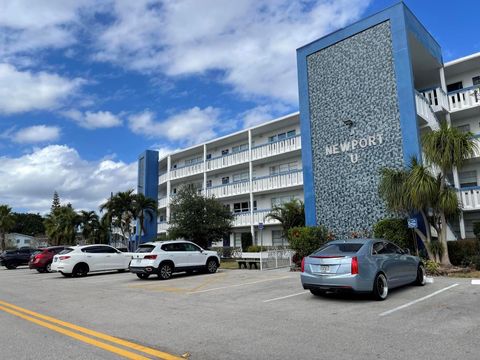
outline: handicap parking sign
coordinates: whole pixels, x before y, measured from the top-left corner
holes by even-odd
[[[408,228],[413,228],[411,229],[418,228],[418,222],[416,218],[409,218],[407,222],[408,224]]]

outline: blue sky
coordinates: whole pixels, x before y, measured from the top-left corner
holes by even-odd
[[[158,149],[162,154],[298,110],[295,55],[296,48],[393,4],[394,0],[327,0],[294,2],[287,0],[254,1],[188,0],[166,2],[150,0],[122,1],[66,0],[0,0],[0,179],[0,203],[7,203],[19,211],[45,211],[49,208],[53,191],[57,189],[62,199],[81,209],[95,209],[110,192],[134,188],[136,183],[136,158],[145,148]],[[477,23],[480,3],[468,0],[452,2],[429,0],[407,0],[406,3],[441,45],[446,61],[480,51],[480,38]]]

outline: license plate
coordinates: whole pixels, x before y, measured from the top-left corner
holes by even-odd
[[[320,268],[320,272],[324,273],[328,273],[330,271],[330,267],[327,265],[321,265]]]

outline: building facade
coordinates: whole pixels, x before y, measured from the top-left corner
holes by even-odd
[[[222,242],[226,246],[239,246],[242,232],[250,232],[258,244],[262,237],[265,245],[283,245],[280,224],[265,217],[274,205],[296,198],[305,202],[307,225],[324,224],[339,237],[351,237],[355,233],[369,234],[377,220],[390,216],[378,194],[380,169],[384,167],[397,168],[407,167],[413,155],[422,161],[421,142],[422,134],[436,129],[443,120],[463,131],[470,131],[480,136],[480,53],[444,64],[440,46],[404,4],[400,3],[304,46],[297,51],[300,112],[179,151],[159,160],[152,151],[148,151],[139,158],[139,190],[159,201],[158,223],[151,222],[152,232],[167,232],[170,215],[170,201],[181,185],[190,184],[207,196],[215,196],[235,214],[233,233]],[[455,169],[449,176],[451,185],[457,189],[462,211],[461,216],[450,224],[450,239],[473,237],[473,223],[480,219],[480,151],[460,169]],[[265,229],[259,234],[258,223],[265,223]]]

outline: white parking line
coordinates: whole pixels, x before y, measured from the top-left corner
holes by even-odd
[[[395,308],[379,314],[379,316],[383,316],[388,315],[392,313],[410,306],[439,294],[443,292],[459,285],[460,284],[456,283],[454,284],[449,286],[445,288],[439,290],[435,292],[423,297],[405,304]]]
[[[480,285],[480,279],[472,279],[471,282],[472,285]]]
[[[273,278],[261,280],[250,282],[232,285],[221,287],[214,288],[196,291],[190,292],[187,293],[190,294],[194,294],[208,292],[213,291],[226,289],[230,288],[243,286],[255,284],[270,281],[281,280],[283,279],[294,278],[290,276],[285,276],[283,277]]]
[[[426,277],[426,283],[434,283],[434,279],[431,277]]]
[[[271,299],[265,300],[264,299],[263,303],[267,303],[270,302],[284,299],[300,295],[302,295],[310,292],[308,291],[304,291],[302,292],[285,296]]]

